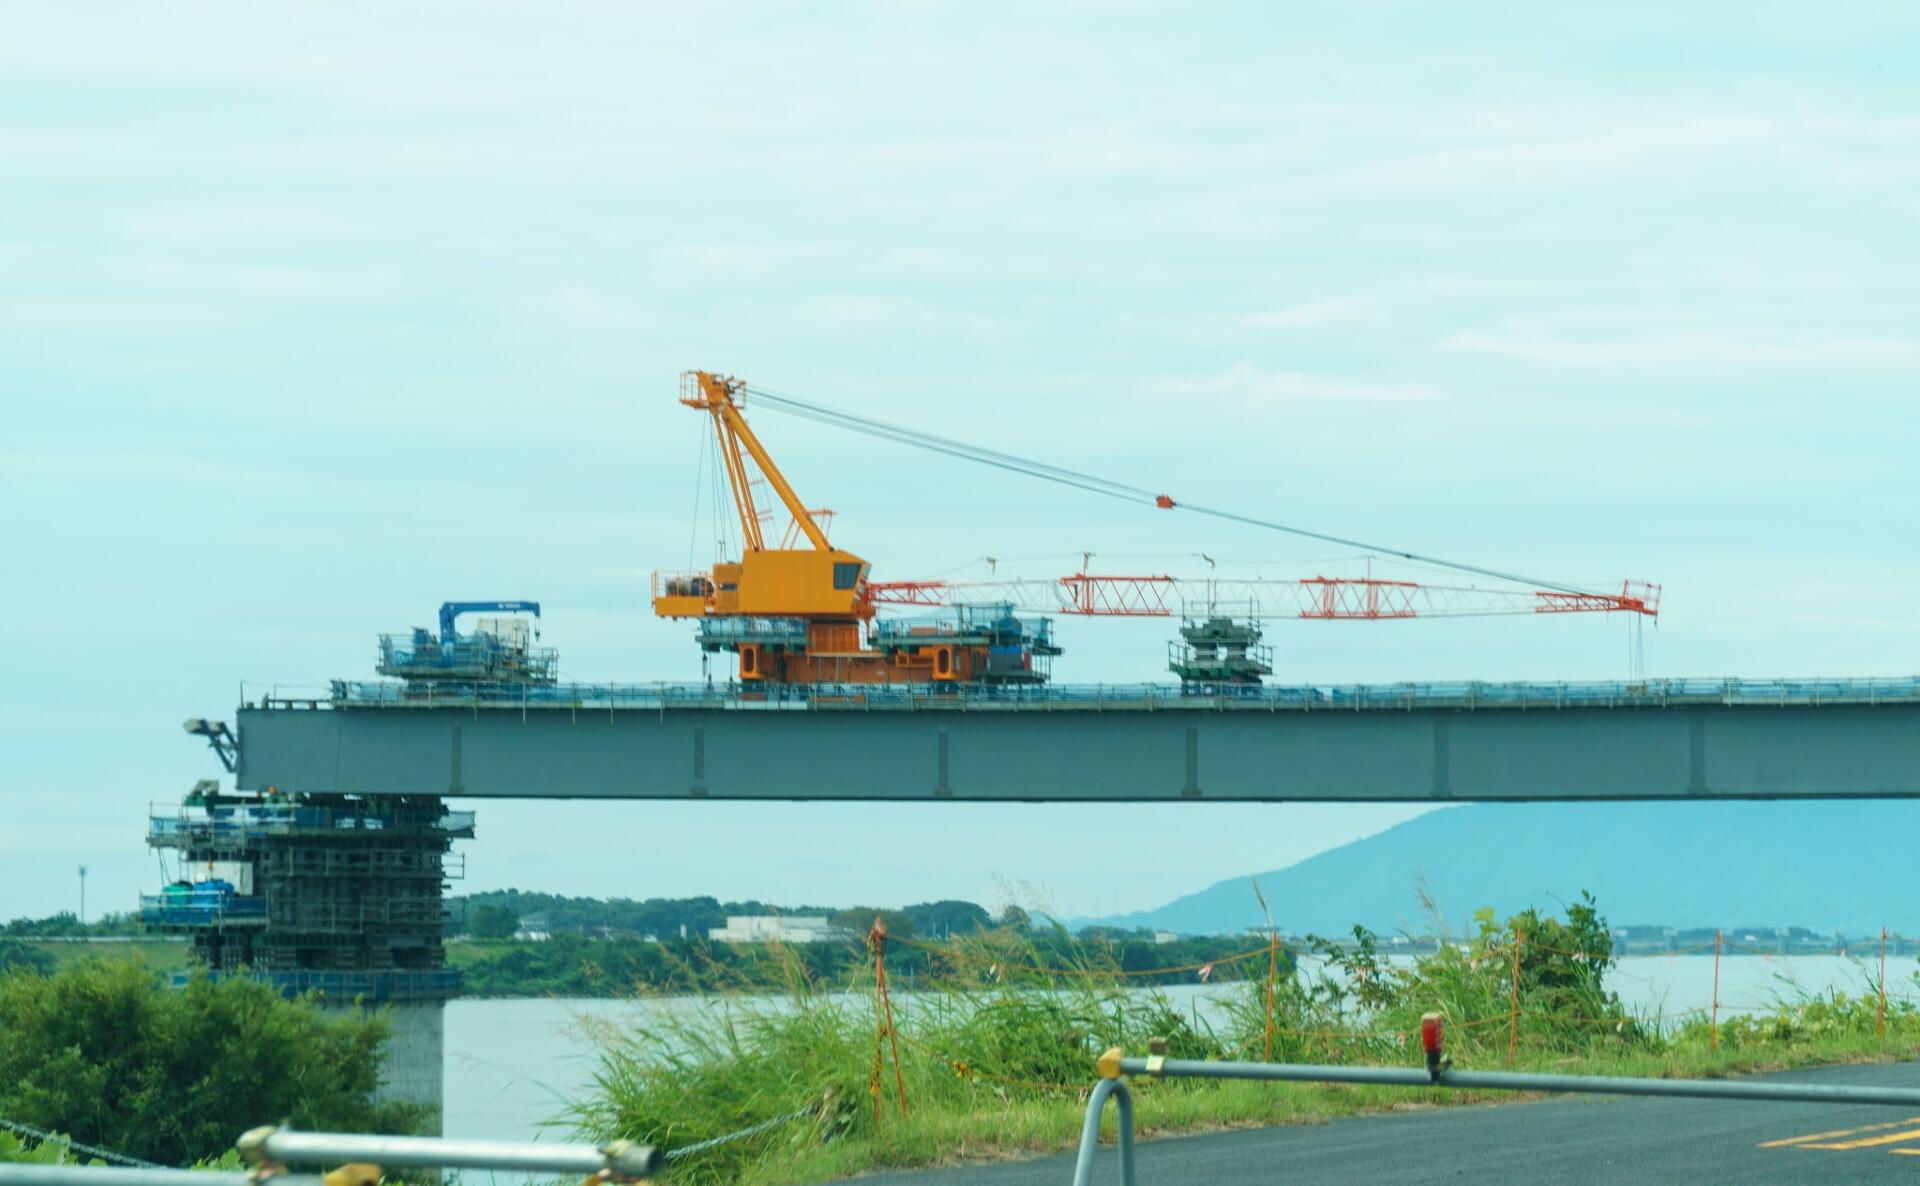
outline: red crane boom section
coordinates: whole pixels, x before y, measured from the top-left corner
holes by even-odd
[[[1172,617],[1195,605],[1234,604],[1236,616],[1249,604],[1255,617],[1336,620],[1371,620],[1502,615],[1629,612],[1657,618],[1660,586],[1646,582],[1624,581],[1619,593],[1579,593],[1548,590],[1507,590],[1435,585],[1371,578],[1329,578],[1321,576],[1297,580],[1184,578],[1165,575],[1132,576],[1077,573],[1052,580],[1020,579],[960,582],[934,581],[873,582],[867,588],[874,605],[937,607],[963,603],[1004,602],[1032,612],[1090,616]]]

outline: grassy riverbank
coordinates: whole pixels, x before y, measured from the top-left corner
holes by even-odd
[[[1173,1056],[1419,1065],[1414,1034],[1422,1011],[1442,1012],[1457,1066],[1514,1067],[1588,1074],[1717,1076],[1812,1064],[1908,1057],[1920,1052],[1920,1013],[1898,998],[1887,1003],[1884,1037],[1876,998],[1839,996],[1783,1001],[1773,1017],[1722,1021],[1633,1015],[1601,983],[1611,959],[1606,923],[1583,901],[1559,920],[1525,913],[1501,923],[1483,915],[1476,935],[1403,968],[1390,968],[1364,939],[1355,952],[1328,951],[1320,972],[1272,977],[1264,950],[1215,965],[1212,979],[1234,978],[1211,1022],[1155,992],[1136,990],[1124,970],[1092,954],[1066,964],[1049,963],[1028,937],[996,932],[945,946],[929,966],[940,988],[893,1001],[899,1068],[872,999],[872,973],[823,985],[790,963],[787,1003],[716,997],[705,1009],[667,1012],[645,1032],[602,1027],[595,1090],[572,1118],[593,1137],[629,1136],[676,1147],[726,1134],[806,1107],[814,1111],[763,1133],[680,1160],[670,1175],[683,1182],[814,1182],[867,1170],[1029,1155],[1072,1147],[1097,1051],[1115,1045],[1143,1054],[1150,1036],[1166,1037]],[[1453,1092],[1168,1080],[1139,1085],[1139,1121],[1146,1134],[1318,1120],[1362,1111],[1459,1104],[1507,1097]]]
[[[132,960],[162,975],[190,968],[190,944],[186,939],[169,937],[124,937],[90,937],[70,939],[34,939],[12,940],[24,947],[46,953],[53,969],[64,968],[88,959]]]
[[[464,972],[463,996],[487,998],[569,997],[619,999],[642,993],[785,992],[795,979],[813,985],[840,985],[871,973],[865,941],[846,935],[796,946],[717,942],[702,938],[657,941],[558,933],[545,940],[463,939],[447,943],[447,964]],[[1190,982],[1193,968],[1245,948],[1245,938],[1193,937],[1162,943],[1135,937],[1109,940],[1078,938],[1050,931],[1028,937],[1031,954],[1050,964],[1096,959],[1144,984]],[[895,942],[887,959],[897,987],[905,989],[948,984],[951,942],[923,943]],[[1176,973],[1155,973],[1168,966],[1183,970]]]

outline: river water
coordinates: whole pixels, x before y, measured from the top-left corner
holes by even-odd
[[[454,1138],[570,1140],[567,1127],[546,1127],[565,1113],[568,1102],[592,1092],[592,1045],[580,1029],[583,1019],[641,1026],[664,1010],[699,1008],[699,1001],[686,998],[627,1001],[544,999],[450,1001],[445,1020],[445,1133]],[[1720,962],[1719,991],[1722,1017],[1769,1009],[1775,1000],[1835,989],[1855,994],[1872,994],[1878,975],[1877,961],[1834,956],[1738,956]],[[1709,955],[1623,957],[1610,975],[1609,984],[1635,1014],[1675,1013],[1708,1006],[1713,999],[1714,959]],[[1920,991],[1920,963],[1911,957],[1887,959],[1886,980],[1888,997],[1914,998]],[[1223,990],[1188,984],[1162,990],[1206,1014],[1210,998]]]

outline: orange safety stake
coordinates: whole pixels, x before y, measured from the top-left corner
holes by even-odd
[[[877,916],[867,939],[873,953],[876,979],[876,1045],[869,1090],[874,1099],[876,1126],[881,1118],[881,1084],[883,1052],[887,1047],[891,1048],[901,1115],[906,1118],[908,1109],[899,1054],[898,1039],[891,1011],[890,998],[884,962],[884,948],[888,932],[883,919]]]

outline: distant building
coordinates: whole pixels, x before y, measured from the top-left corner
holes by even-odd
[[[724,927],[709,929],[709,939],[716,941],[734,943],[806,943],[837,938],[839,933],[825,916],[728,916]]]
[[[598,926],[587,929],[584,933],[600,940],[657,943],[659,939],[655,934],[608,926]]]
[[[1153,936],[1154,942],[1158,945],[1165,945],[1179,941],[1181,937],[1178,933],[1164,930],[1156,930]]]

